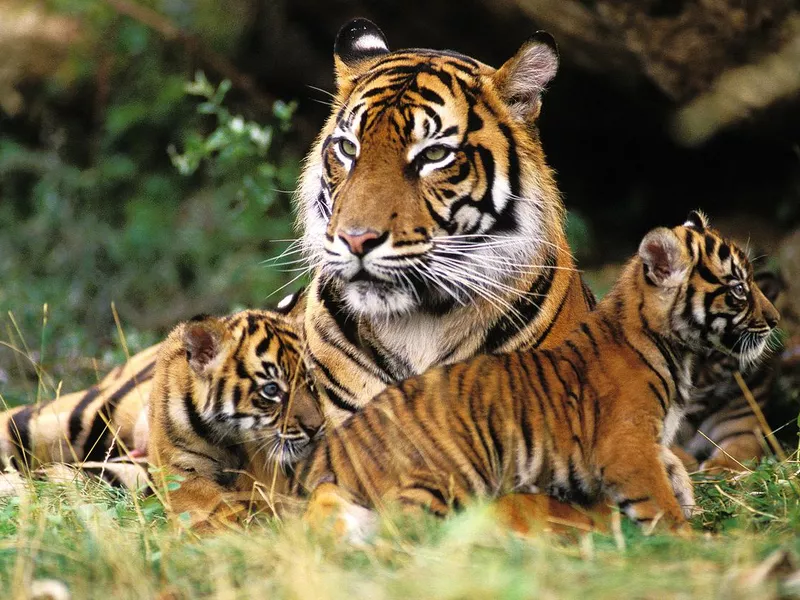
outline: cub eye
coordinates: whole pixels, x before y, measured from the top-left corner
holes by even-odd
[[[262,387],[260,391],[261,395],[268,399],[276,402],[280,402],[280,396],[281,390],[279,385],[275,382],[271,382],[266,384]]]
[[[746,292],[745,287],[742,283],[738,283],[733,285],[729,288],[730,293],[735,297],[743,301],[746,297]]]
[[[421,153],[421,157],[428,162],[438,162],[445,158],[452,150],[442,145],[435,145],[427,148]]]
[[[339,142],[339,148],[346,157],[350,159],[355,159],[357,152],[357,147],[355,143],[350,140],[346,138],[341,138]]]

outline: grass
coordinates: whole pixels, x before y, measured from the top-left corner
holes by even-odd
[[[0,597],[26,598],[33,581],[53,579],[65,584],[74,598],[459,598],[647,598],[774,597],[800,594],[800,579],[790,580],[800,548],[800,505],[794,481],[800,466],[796,456],[782,463],[767,459],[745,476],[695,480],[702,513],[693,520],[695,534],[687,539],[661,534],[647,536],[625,521],[617,535],[593,533],[569,537],[547,535],[525,538],[501,530],[484,507],[476,507],[445,521],[428,518],[402,521],[399,528],[385,527],[372,546],[356,549],[306,530],[296,517],[279,522],[262,518],[244,529],[200,538],[169,525],[157,501],[145,501],[97,482],[31,483],[28,494],[0,499]]]

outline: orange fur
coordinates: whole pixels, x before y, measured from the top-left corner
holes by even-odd
[[[510,492],[545,491],[558,498],[592,504],[607,495],[631,517],[645,525],[661,519],[675,528],[684,523],[684,509],[693,505],[692,485],[679,459],[667,449],[678,427],[691,387],[691,368],[696,355],[714,346],[748,359],[756,359],[779,315],[753,281],[750,265],[744,254],[694,214],[687,226],[654,230],[643,240],[639,255],[628,263],[616,287],[560,348],[486,356],[435,369],[390,388],[327,437],[300,471],[297,486],[312,492],[319,483],[336,484],[350,502],[363,506],[379,506],[392,502],[423,507],[441,516],[479,496],[494,497]],[[742,345],[743,335],[757,336],[759,344]]]

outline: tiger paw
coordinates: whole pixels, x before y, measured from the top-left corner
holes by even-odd
[[[725,472],[731,472],[740,473],[745,471],[746,467],[740,462],[729,456],[722,454],[722,455],[711,458],[705,461],[701,464],[699,469],[702,473],[712,475],[721,474]]]
[[[492,509],[498,521],[510,530],[523,535],[531,535],[543,532],[564,533],[574,533],[580,531],[608,531],[611,508],[605,503],[599,503],[588,509],[581,508],[542,494],[517,494],[502,495],[492,504]]]
[[[220,504],[212,510],[191,510],[187,511],[189,516],[188,525],[192,532],[198,534],[206,534],[219,532],[230,528],[239,526],[246,518],[249,512],[248,506],[244,503],[237,501],[227,501]]]
[[[357,547],[361,547],[369,545],[376,535],[379,527],[379,519],[376,513],[354,502],[339,488],[331,483],[323,483],[316,488],[311,497],[302,520],[313,529],[319,531],[331,530],[336,538]]]

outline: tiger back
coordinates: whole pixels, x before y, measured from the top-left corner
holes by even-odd
[[[753,280],[751,265],[742,251],[709,227],[704,217],[694,212],[686,224],[672,229],[660,228],[649,233],[611,292],[559,348],[487,355],[436,369],[387,389],[363,410],[332,432],[299,470],[297,490],[315,491],[319,485],[328,503],[332,486],[339,489],[343,505],[380,507],[391,502],[425,508],[440,516],[469,503],[474,496],[492,497],[513,492],[544,492],[561,499],[587,505],[605,495],[640,524],[648,525],[661,516],[672,526],[680,526],[693,502],[691,482],[684,467],[669,450],[690,399],[693,362],[713,347],[747,362],[759,359],[780,316]]]
[[[56,462],[67,463],[96,462],[144,449],[147,437],[146,422],[142,419],[149,396],[158,346],[153,346],[135,355],[124,365],[114,369],[97,384],[83,391],[62,395],[47,403],[17,407],[0,414],[0,458],[4,465],[27,471],[34,470],[45,464]]]

